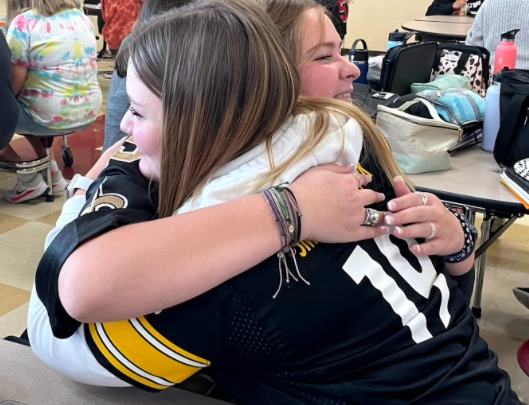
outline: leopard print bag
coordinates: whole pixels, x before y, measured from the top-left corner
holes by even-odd
[[[487,89],[491,83],[490,53],[483,47],[463,45],[464,44],[441,43],[438,47],[432,70],[431,81],[440,75],[449,74],[456,74],[464,76],[469,79],[470,89],[485,98]]]

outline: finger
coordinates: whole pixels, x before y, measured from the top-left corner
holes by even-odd
[[[401,239],[408,238],[429,238],[432,234],[432,228],[428,222],[421,222],[423,223],[418,223],[406,226],[395,226],[392,230],[392,234],[397,237]]]
[[[437,207],[428,207],[418,206],[420,207],[415,207],[396,212],[390,212],[386,213],[385,217],[385,221],[387,225],[392,226],[397,226],[405,224],[413,224],[430,221],[434,221],[439,219],[439,213]]]
[[[372,177],[368,175],[362,174],[356,172],[352,172],[354,173],[350,173],[358,180],[358,188],[364,187],[366,185],[372,181]]]
[[[360,199],[360,204],[365,207],[365,206],[369,206],[373,204],[381,202],[385,200],[385,195],[381,193],[376,192],[372,190],[366,189],[362,189],[358,191]]]
[[[438,252],[442,251],[443,247],[440,245],[444,242],[436,239],[432,239],[424,243],[414,245],[409,249],[412,253],[419,257],[423,256],[436,255],[440,254]]]
[[[384,235],[389,234],[390,230],[387,226],[379,226],[369,227],[363,226],[355,228],[355,232],[359,232],[355,236],[355,240],[361,240],[372,239]]]
[[[434,205],[436,201],[436,198],[433,194],[427,193],[414,192],[394,199],[388,202],[388,209],[393,212],[401,211],[410,208],[415,207],[419,207],[424,205],[423,198],[423,194],[425,197],[426,205],[429,206]]]
[[[411,194],[412,192],[404,180],[401,176],[396,176],[394,179],[394,189],[396,197],[400,197],[406,195]]]

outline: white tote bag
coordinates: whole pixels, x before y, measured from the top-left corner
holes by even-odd
[[[421,173],[451,169],[448,150],[454,147],[461,138],[463,133],[462,129],[457,125],[444,121],[439,115],[433,105],[424,99],[417,98],[404,104],[398,108],[390,108],[379,104],[376,125],[385,137],[397,162],[404,173]],[[405,110],[416,103],[421,103],[425,104],[433,118],[430,119],[412,115],[405,112]]]

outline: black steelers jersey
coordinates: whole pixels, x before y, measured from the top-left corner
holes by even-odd
[[[149,391],[159,391],[182,381],[194,373],[204,370],[227,392],[244,404],[337,404],[519,404],[507,374],[498,368],[496,357],[479,336],[477,325],[460,292],[445,271],[442,259],[437,257],[416,258],[409,250],[410,241],[385,236],[361,242],[329,245],[312,241],[301,241],[287,260],[291,274],[287,282],[285,269],[280,270],[277,257],[271,257],[248,271],[188,302],[143,317],[117,322],[84,324],[86,343],[99,363],[118,378]],[[37,292],[46,307],[56,336],[69,337],[80,324],[67,316],[59,301],[56,286],[61,266],[74,248],[85,240],[120,225],[155,218],[155,206],[148,194],[149,183],[138,174],[137,163],[128,167],[108,168],[99,182],[88,190],[87,206],[100,207],[87,212],[59,233],[46,252],[37,274]],[[93,204],[97,199],[111,194],[112,188],[126,200],[126,204],[103,205]],[[301,275],[309,284],[302,283],[295,269],[296,263]]]

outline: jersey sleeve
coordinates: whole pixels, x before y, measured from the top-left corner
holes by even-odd
[[[164,310],[158,313],[124,321],[90,324],[84,325],[86,340],[93,355],[104,368],[121,380],[142,389],[153,392],[165,389],[181,382],[210,365],[214,361],[219,348],[221,326],[216,291],[213,290],[185,303]]]
[[[81,324],[69,316],[61,303],[58,292],[58,278],[63,265],[74,250],[83,243],[88,240],[125,225],[147,221],[154,219],[156,214],[157,204],[151,193],[152,188],[149,181],[139,174],[138,161],[128,165],[112,166],[103,171],[97,181],[92,184],[87,193],[87,199],[79,218],[67,224],[54,239],[45,252],[37,268],[35,283],[38,296],[46,308],[54,336],[60,338],[66,338],[72,335]],[[99,260],[94,257],[94,267]]]

